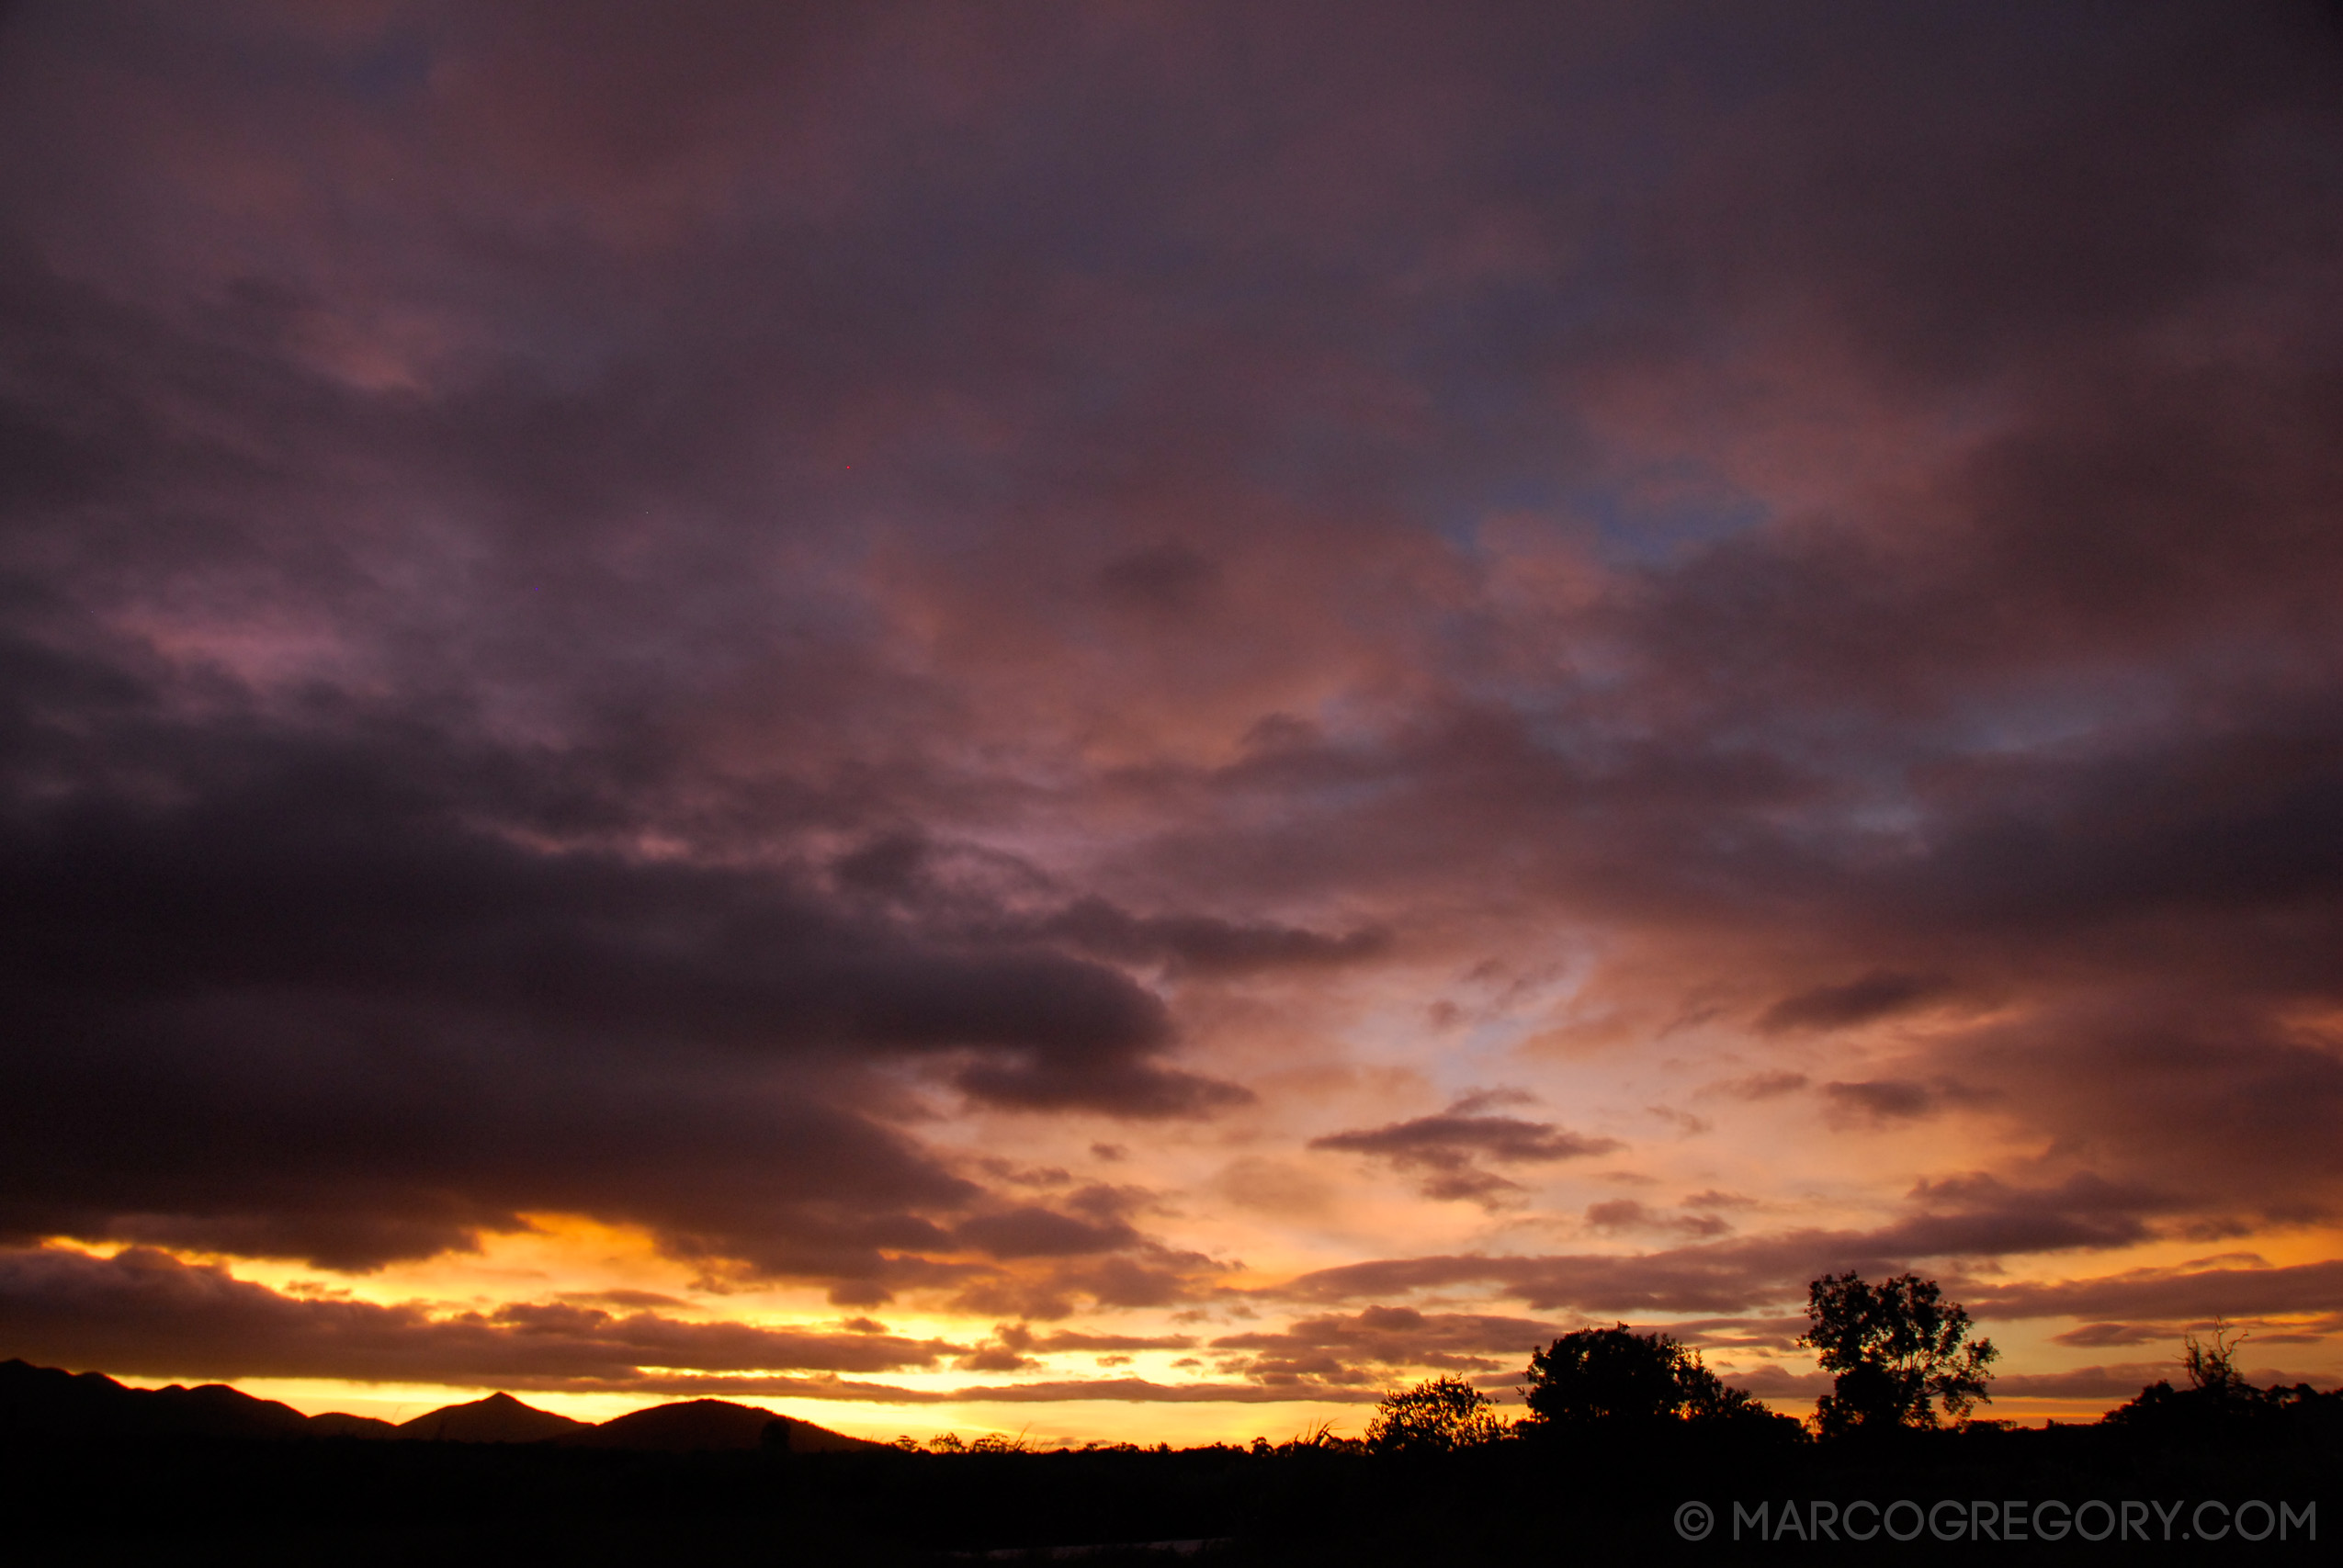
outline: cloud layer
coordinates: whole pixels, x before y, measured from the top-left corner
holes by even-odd
[[[94,1279],[279,1314],[306,1377],[410,1366],[593,1380],[691,1359],[710,1326],[515,1299],[464,1320],[242,1295],[235,1260],[289,1260],[356,1277],[454,1258],[562,1215],[633,1230],[686,1280],[935,1314],[918,1357],[732,1361],[718,1371],[856,1376],[1028,1351],[987,1325],[1164,1341],[1172,1312],[1340,1303],[1459,1325],[1538,1312],[1778,1312],[1824,1267],[1928,1267],[2000,1311],[2170,1326],[2215,1311],[2318,1317],[2343,1202],[2343,650],[2332,626],[2343,588],[2343,40],[2330,6],[2032,4],[1984,17],[1916,5],[782,9],[719,4],[162,6],[21,4],[0,21],[0,1242],[23,1343],[160,1369],[180,1338],[56,1337]],[[1330,1392],[1402,1365],[1307,1318],[1219,1348],[1252,1381],[1307,1366]],[[1463,1328],[1406,1340],[1420,1367],[1493,1354]],[[2169,1274],[2215,1244],[2281,1262]]]

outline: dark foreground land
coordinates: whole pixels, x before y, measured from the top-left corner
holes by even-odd
[[[577,1442],[388,1441],[347,1435],[232,1437],[21,1418],[0,1424],[0,1557],[13,1562],[328,1563],[520,1562],[945,1564],[1101,1545],[1090,1563],[1183,1561],[1140,1543],[1206,1543],[1185,1561],[1228,1564],[1610,1563],[1822,1560],[1885,1562],[2332,1562],[2343,1532],[2343,1444],[2325,1422],[2153,1431],[2092,1427],[1913,1434],[1896,1442],[1828,1446],[1767,1437],[1616,1434],[1511,1441],[1455,1454],[1373,1454],[1330,1445],[1029,1452],[795,1451],[783,1440],[710,1452],[605,1447]],[[1853,1504],[1913,1502],[1862,1543],[1842,1538],[1874,1522]],[[2045,1542],[2032,1526],[2096,1501],[2061,1540]],[[1695,1502],[1714,1511],[1705,1539],[1682,1538],[1700,1522]],[[2199,1540],[2192,1525],[2227,1529],[2220,1541]],[[1811,1540],[1836,1515],[1839,1541]],[[1795,1504],[1797,1529],[1782,1529],[1784,1502]],[[2008,1540],[2021,1511],[2026,1540]]]

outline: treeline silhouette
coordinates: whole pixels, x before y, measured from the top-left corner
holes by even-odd
[[[1679,1510],[1698,1501],[1729,1522],[1734,1507],[1855,1501],[2065,1500],[2315,1504],[2329,1539],[2342,1527],[2333,1483],[2343,1468],[2343,1393],[2249,1385],[2223,1331],[2185,1347],[2180,1386],[2161,1381],[2100,1421],[2030,1429],[1962,1416],[1985,1398],[1991,1348],[1927,1282],[1908,1276],[1876,1286],[1845,1276],[1816,1283],[1808,1340],[1836,1381],[1815,1421],[1795,1421],[1723,1384],[1690,1347],[1622,1325],[1568,1334],[1534,1355],[1524,1375],[1527,1415],[1509,1423],[1464,1379],[1436,1378],[1387,1396],[1363,1438],[1314,1431],[1283,1441],[1180,1449],[1126,1444],[1040,1450],[1012,1440],[877,1445],[725,1401],[689,1401],[587,1427],[499,1395],[392,1427],[351,1416],[311,1416],[223,1388],[134,1391],[95,1375],[0,1363],[0,1518],[10,1561],[78,1562],[121,1556],[182,1562],[407,1563],[431,1552],[571,1562],[661,1562],[736,1552],[760,1563],[934,1564],[1036,1554],[1103,1562],[1162,1561],[1174,1549],[1232,1565],[1716,1562],[1792,1549],[1722,1522],[1703,1540],[1686,1540]],[[1940,1540],[1925,1532],[1892,1549],[1899,1559],[2067,1560],[2078,1541]],[[2158,1540],[2165,1556],[2264,1558],[2278,1541]],[[1888,1544],[1800,1538],[1800,1555],[1874,1557]],[[2285,1551],[2315,1556],[2297,1526]]]

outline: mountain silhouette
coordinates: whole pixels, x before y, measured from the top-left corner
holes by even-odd
[[[12,1359],[0,1363],[0,1437],[185,1437],[242,1438],[420,1439],[460,1443],[518,1444],[557,1442],[571,1446],[670,1452],[753,1450],[818,1452],[868,1450],[886,1447],[756,1407],[707,1399],[652,1406],[594,1426],[531,1406],[505,1393],[439,1408],[398,1425],[338,1412],[308,1416],[279,1402],[258,1399],[221,1384],[147,1390],[130,1388],[97,1372],[74,1373]]]
[[[765,1410],[717,1400],[696,1400],[651,1407],[621,1416],[566,1439],[576,1446],[666,1451],[726,1450],[787,1447],[787,1422]],[[770,1439],[766,1433],[778,1427]]]
[[[443,1407],[399,1425],[394,1431],[399,1438],[484,1443],[526,1443],[561,1439],[589,1428],[585,1423],[530,1406],[501,1391],[481,1400]]]
[[[160,1390],[132,1389],[96,1372],[74,1373],[12,1359],[0,1363],[0,1432],[14,1436],[189,1436],[217,1438],[293,1438],[330,1435],[311,1427],[311,1418],[279,1402],[257,1399],[219,1383],[191,1388],[175,1384]]]

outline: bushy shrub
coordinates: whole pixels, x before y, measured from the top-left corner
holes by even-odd
[[[1368,1427],[1367,1447],[1376,1453],[1447,1452],[1481,1446],[1504,1437],[1508,1427],[1487,1395],[1458,1376],[1443,1375],[1387,1395]]]

